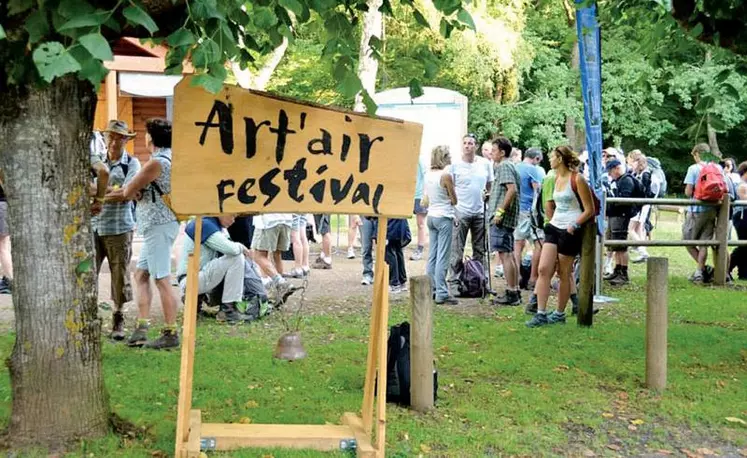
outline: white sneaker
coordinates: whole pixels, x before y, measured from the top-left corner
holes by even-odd
[[[494,270],[494,276],[498,278],[503,278],[504,276],[504,269],[502,265],[498,265]]]
[[[373,283],[373,279],[369,276],[365,276],[362,278],[361,285],[369,286]]]
[[[355,256],[355,251],[353,247],[349,247],[347,253],[347,259],[355,259],[356,255]]]

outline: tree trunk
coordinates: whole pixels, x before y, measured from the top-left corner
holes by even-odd
[[[571,147],[576,151],[585,148],[585,142],[579,138],[579,133],[576,127],[575,119],[573,115],[567,115],[565,125],[565,133]],[[571,61],[571,69],[577,73],[580,71],[580,55],[578,45],[578,40],[576,39],[572,48]],[[573,98],[575,95],[575,91],[570,94]],[[581,137],[583,137],[583,130],[581,129]]]
[[[722,154],[719,147],[717,137],[717,133],[711,125],[710,120],[710,115],[707,115],[706,118],[708,143],[712,154],[719,158],[722,158]]]
[[[2,88],[3,96],[0,100],[0,164],[8,200],[15,277],[13,293],[16,340],[11,356],[6,363],[9,368],[12,392],[12,412],[8,429],[10,445],[14,448],[37,446],[58,450],[79,439],[105,435],[108,431],[109,407],[102,372],[101,347],[101,323],[97,315],[97,285],[94,266],[88,188],[90,173],[88,141],[92,130],[96,96],[92,85],[68,75],[43,89]]]
[[[363,22],[363,30],[360,45],[358,71],[358,75],[362,83],[363,88],[373,97],[375,93],[376,82],[378,69],[378,60],[372,55],[369,42],[373,35],[381,39],[383,23],[382,14],[379,10],[382,4],[382,0],[367,0],[368,11],[364,13]],[[357,94],[355,101],[355,111],[365,111],[362,94]]]
[[[284,37],[282,42],[268,57],[265,63],[255,75],[249,68],[241,70],[239,63],[232,63],[232,69],[239,85],[243,88],[264,91],[272,76],[272,75],[284,56],[287,50],[289,44],[288,39]]]

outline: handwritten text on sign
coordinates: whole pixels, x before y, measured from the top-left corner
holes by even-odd
[[[175,96],[172,183],[172,201],[176,212],[184,214],[209,214],[251,212],[266,213],[330,213],[411,216],[422,129],[420,124],[372,118],[356,113],[311,106],[227,85],[218,95],[211,94],[185,80],[176,87]]]

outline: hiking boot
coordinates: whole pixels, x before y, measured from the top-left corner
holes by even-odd
[[[139,323],[128,340],[127,345],[131,347],[141,347],[148,342],[147,334],[150,326],[146,323]]]
[[[527,327],[532,328],[540,327],[548,324],[548,318],[545,313],[539,314],[541,313],[536,313],[531,320],[527,321],[525,324]]]
[[[122,312],[115,312],[113,315],[112,331],[110,335],[111,339],[118,341],[125,340],[126,336],[124,328],[124,317]]]
[[[496,297],[493,302],[495,304],[510,306],[516,306],[521,305],[521,296],[519,292],[514,290],[506,290],[505,296]]]
[[[536,294],[532,294],[530,298],[529,302],[525,308],[525,313],[531,315],[533,315],[537,313],[538,307],[538,302]]]
[[[623,286],[628,284],[629,283],[629,279],[627,270],[628,269],[624,270],[621,269],[618,274],[618,276],[608,280],[608,283],[612,286]]]
[[[160,336],[157,339],[150,341],[143,345],[143,348],[159,350],[165,350],[174,348],[178,348],[180,344],[178,334],[175,330],[163,329]]]
[[[312,269],[316,269],[327,270],[332,269],[332,267],[331,263],[326,262],[322,257],[318,257],[314,262],[312,266],[311,267]]]
[[[240,313],[237,308],[235,303],[228,303],[226,304],[221,304],[220,310],[216,316],[216,321],[228,323],[230,325],[231,325],[247,321],[251,321],[251,318],[247,315]]]
[[[609,274],[605,274],[603,277],[604,280],[608,281],[612,280],[618,276],[620,275],[620,266],[615,266],[613,271]]]
[[[2,279],[0,279],[0,294],[12,294],[12,281],[10,280],[6,277],[2,277]]]
[[[562,313],[562,314],[557,311],[553,311],[551,314],[547,315],[547,323],[550,324],[565,324],[566,322],[566,317],[565,313]]]

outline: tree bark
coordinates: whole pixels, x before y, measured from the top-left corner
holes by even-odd
[[[16,339],[12,354],[6,362],[10,373],[12,393],[12,411],[8,429],[10,445],[14,448],[37,446],[58,450],[79,439],[106,435],[109,422],[109,406],[102,373],[101,346],[101,323],[97,315],[97,285],[94,266],[88,188],[90,173],[88,141],[92,130],[96,96],[93,86],[72,76],[66,76],[41,89],[4,88],[0,104],[0,164],[8,200],[15,277],[13,293]]]
[[[358,75],[362,83],[363,88],[367,91],[372,98],[375,93],[375,89],[378,69],[378,61],[372,54],[369,44],[371,37],[375,36],[381,39],[383,23],[382,14],[379,10],[382,4],[382,0],[367,0],[368,11],[364,13],[363,20],[363,29],[360,46],[358,69]],[[363,97],[360,92],[356,97],[354,111],[367,111],[363,102]]]
[[[723,158],[718,144],[717,133],[711,125],[710,120],[710,115],[706,116],[707,131],[708,143],[710,147],[712,154],[719,158]]]

